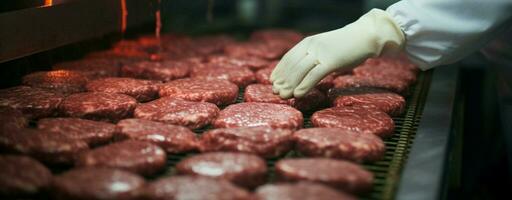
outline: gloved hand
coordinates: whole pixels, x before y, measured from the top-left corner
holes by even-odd
[[[378,56],[382,53],[390,54],[399,52],[403,45],[405,39],[401,29],[385,11],[377,9],[373,9],[354,22],[342,28],[335,30],[311,36],[304,39],[285,54],[272,73],[270,79],[273,84],[273,89],[274,93],[279,94],[281,98],[302,97],[320,81],[324,77],[331,72],[343,69],[354,67],[370,57]]]

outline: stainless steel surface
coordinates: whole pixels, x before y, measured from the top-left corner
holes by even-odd
[[[452,129],[452,122],[454,118],[454,110],[458,78],[458,68],[454,66],[443,66],[435,69],[432,79],[430,89],[428,94],[420,123],[405,167],[401,175],[401,179],[396,198],[400,200],[421,200],[442,199],[444,190],[446,168],[448,161],[452,136],[454,133]]]
[[[127,27],[133,27],[148,23],[154,22],[154,12],[158,4],[156,0],[77,0],[51,6],[32,8],[5,13],[0,14],[0,63],[58,47],[76,42],[98,37],[115,32],[121,32],[123,20],[122,13],[122,2],[125,2],[128,13],[126,20]]]

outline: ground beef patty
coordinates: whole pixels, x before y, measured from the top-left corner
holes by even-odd
[[[23,115],[21,112],[13,108],[4,106],[0,106],[0,133],[6,132],[10,132],[18,130],[23,128],[27,126],[28,125],[28,121]]]
[[[369,88],[367,87],[374,88],[379,88],[388,90],[396,93],[403,94],[407,93],[409,85],[405,80],[389,77],[390,78],[367,77],[361,76],[346,75],[342,76],[339,76],[333,80],[334,88],[342,89],[351,88],[358,88],[362,87]]]
[[[340,128],[361,133],[369,133],[374,134],[380,137],[387,137],[392,135],[394,130],[394,122],[387,114],[379,110],[353,106],[354,107],[334,107],[315,112],[311,117],[312,124],[316,127],[327,127]]]
[[[283,43],[267,43],[251,41],[246,42],[241,42],[233,44],[227,45],[224,49],[224,53],[230,56],[237,57],[256,57],[269,60],[274,60],[278,59],[285,54],[289,46]]]
[[[186,100],[191,101],[204,102],[208,102],[213,103],[219,106],[233,104],[236,100],[238,95],[239,89],[236,85],[228,81],[222,80],[193,79],[180,79],[163,84],[160,86],[159,93],[160,96],[167,96]]]
[[[352,196],[323,185],[309,182],[300,182],[298,183],[288,183],[270,184],[264,185],[258,188],[255,193],[258,200],[319,200],[355,200],[356,198]]]
[[[125,78],[121,78],[113,77],[111,78],[98,79],[90,82],[86,85],[86,89],[90,92],[99,92],[110,93],[125,94],[131,96],[136,99],[140,102],[144,102],[152,100],[158,97],[158,87],[159,81],[143,80],[139,79]]]
[[[235,84],[240,87],[246,86],[255,81],[255,77],[253,72],[246,67],[242,67],[227,65],[220,65],[213,63],[206,63],[205,66],[193,68],[191,75],[192,78],[198,78],[220,80],[226,80],[231,82]]]
[[[214,63],[218,65],[229,65],[239,67],[247,67],[252,70],[257,70],[265,68],[269,65],[269,61],[260,58],[254,57],[234,57],[222,55],[213,55],[215,56],[211,56],[207,57],[206,61],[210,63]]]
[[[0,106],[7,106],[21,111],[27,118],[31,119],[45,117],[54,115],[57,108],[63,99],[64,97],[63,95],[41,89],[37,88],[33,88],[26,86],[18,86],[0,90]]]
[[[215,178],[225,179],[230,181],[237,185],[248,188],[254,188],[264,183],[266,178],[267,167],[265,161],[256,155],[232,152],[214,152],[210,153],[205,153],[189,157],[181,161],[176,166],[177,174],[197,175]]]
[[[373,181],[373,174],[360,166],[347,161],[322,158],[302,158],[298,159],[283,159],[277,162],[275,166],[276,174],[279,180],[284,181],[289,181],[293,182],[300,181],[308,181],[322,183],[341,190],[353,193],[359,193],[368,191],[371,189]]]
[[[198,146],[198,142],[196,136],[192,131],[185,127],[167,124],[141,119],[124,119],[117,123],[116,137],[126,139],[145,141],[150,142],[159,146],[169,153],[182,153],[195,150]]]
[[[272,62],[265,68],[258,70],[255,74],[255,78],[258,83],[265,84],[272,84],[270,80],[270,76],[272,72],[275,68],[279,61],[276,61]]]
[[[0,148],[5,152],[11,152],[29,155],[34,158],[51,165],[71,165],[74,161],[77,155],[89,149],[88,145],[83,141],[73,139],[64,134],[56,133],[52,133],[35,129],[23,129],[13,132],[7,132],[0,135]]]
[[[387,64],[385,65],[377,65],[365,64],[352,69],[355,76],[369,77],[380,78],[393,79],[397,79],[402,80],[410,84],[414,83],[416,80],[416,73],[410,70]]]
[[[128,61],[117,59],[108,58],[104,59],[98,59],[84,59],[73,61],[58,63],[52,68],[55,70],[66,70],[77,71],[87,76],[88,78],[93,79],[107,77],[115,77],[119,76],[120,70],[122,65],[128,63]]]
[[[158,146],[147,142],[131,140],[127,140],[90,150],[80,155],[75,165],[82,167],[109,167],[122,169],[142,175],[152,175],[160,171],[165,167],[166,159],[166,154],[164,150]]]
[[[206,177],[196,176],[174,176],[159,179],[147,185],[144,190],[143,194],[146,199],[162,199],[185,200],[253,200],[253,197],[246,190],[239,188],[225,180],[214,179]]]
[[[237,128],[223,128],[210,130],[202,134],[200,148],[202,152],[213,151],[231,151],[253,153],[265,157],[278,157],[288,152],[293,147],[292,132],[291,130],[283,129],[274,129],[267,127],[241,127]]]
[[[392,116],[399,116],[404,112],[406,103],[404,98],[397,94],[384,90],[372,88],[350,88],[346,89],[333,89],[329,91],[329,98],[334,99],[332,105],[336,107],[349,106],[357,106],[366,108],[371,109],[377,109],[382,111]]]
[[[170,97],[164,97],[147,103],[141,104],[135,109],[134,116],[138,118],[162,122],[170,124],[186,126],[192,129],[196,129],[201,128],[211,123],[217,116],[219,112],[219,108],[214,104],[206,102],[195,102],[178,99]]]
[[[28,196],[37,194],[46,189],[50,185],[52,178],[51,172],[43,165],[37,161],[29,157],[24,156],[4,155],[0,155],[0,176],[0,196]]]
[[[247,127],[264,126],[273,128],[294,129],[299,129],[303,124],[303,117],[301,112],[287,105],[264,103],[249,102],[247,103],[242,103],[231,105],[222,110],[217,118],[213,123],[213,127],[220,128]]]
[[[43,131],[63,134],[73,139],[85,141],[87,143],[92,146],[108,143],[112,138],[114,134],[115,130],[115,125],[108,123],[82,119],[76,118],[45,118],[39,120],[37,124],[38,128]]]
[[[151,62],[148,61],[144,62],[140,62],[132,64],[126,65],[121,68],[122,76],[137,78],[146,79],[158,80],[163,81],[170,81],[176,79],[187,77],[189,75],[191,67],[192,67],[198,64],[190,60],[183,60],[173,61]]]
[[[294,137],[296,144],[296,150],[304,155],[314,157],[325,157],[345,159],[358,162],[367,161],[377,161],[383,158],[385,151],[385,146],[382,140],[378,136],[367,133],[361,133],[338,128],[310,128],[308,129],[302,129],[294,133]]]
[[[268,103],[285,104],[293,107],[299,110],[304,111],[310,111],[322,107],[326,104],[326,98],[324,94],[318,90],[314,88],[304,96],[300,98],[282,99],[277,95],[273,93],[271,85],[253,84],[246,87],[244,94],[244,102],[259,102]]]
[[[77,200],[103,200],[107,199],[112,200],[125,200],[138,199],[138,190],[142,189],[145,183],[144,179],[137,175],[119,169],[103,168],[78,168],[66,172],[55,177],[51,189],[53,198],[60,200],[74,199]]]
[[[60,113],[62,116],[83,118],[88,119],[104,121],[110,121],[115,122],[121,119],[126,118],[131,116],[137,104],[137,100],[127,95],[121,94],[98,92],[87,92],[85,93],[79,93],[71,95],[65,98],[59,107]]]
[[[212,54],[221,53],[224,47],[229,44],[235,43],[234,39],[226,35],[212,35],[210,36],[204,36],[196,38],[195,38],[191,41],[195,51],[202,55],[208,55]]]
[[[28,86],[40,88],[49,90],[64,94],[71,94],[85,91],[85,85],[89,79],[86,76],[79,72],[66,70],[57,70],[55,71],[46,71],[36,72],[23,76],[22,80],[23,84]]]

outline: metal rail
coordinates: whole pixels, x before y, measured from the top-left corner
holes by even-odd
[[[68,44],[102,36],[115,32],[121,32],[123,25],[123,3],[128,11],[125,20],[126,27],[134,27],[153,22],[155,13],[157,6],[156,0],[75,0],[51,6],[46,6],[21,10],[0,14],[0,63],[26,56],[58,47]]]
[[[407,162],[401,175],[401,179],[396,196],[397,200],[425,200],[442,199],[446,181],[445,181],[450,148],[453,131],[452,126],[453,121],[458,78],[458,68],[453,66],[446,66],[435,69],[426,101],[423,113]]]

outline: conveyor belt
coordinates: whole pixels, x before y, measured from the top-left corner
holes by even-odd
[[[386,147],[386,151],[384,159],[378,162],[364,163],[365,168],[373,172],[375,176],[373,190],[367,194],[360,197],[363,199],[393,199],[400,177],[401,170],[406,160],[419,123],[430,83],[431,71],[419,73],[417,83],[410,88],[410,94],[406,99],[407,101],[406,110],[403,116],[393,118],[395,125],[395,132],[393,136],[385,140]],[[161,174],[151,178],[156,178],[164,176],[168,176],[174,174],[174,165],[182,159],[195,153],[181,154],[169,155],[168,164],[168,169]],[[267,159],[267,163],[270,170],[269,177],[269,181],[273,182],[273,175],[274,163],[281,158],[275,159]],[[304,113],[305,127],[312,127],[309,119],[312,113]],[[285,157],[300,157],[296,153],[290,152]],[[242,89],[236,102],[242,102],[243,91]],[[211,128],[197,130],[198,135]]]

